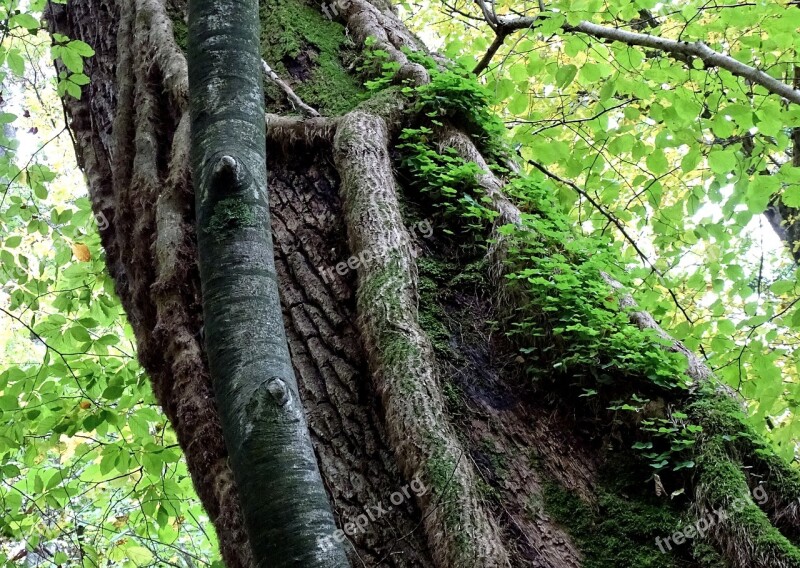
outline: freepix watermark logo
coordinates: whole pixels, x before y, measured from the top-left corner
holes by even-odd
[[[678,546],[698,537],[703,538],[715,525],[726,521],[732,512],[738,512],[749,502],[746,494],[735,498],[727,507],[716,509],[703,515],[693,524],[687,525],[682,529],[665,538],[657,537],[655,542],[661,552],[665,554],[672,549],[672,543]],[[768,500],[768,495],[764,486],[759,485],[752,489],[752,498],[759,505],[764,505]]]
[[[335,0],[335,1],[328,3],[323,2],[322,6],[322,10],[326,17],[331,20],[335,17],[338,16],[340,11],[346,10],[352,5],[352,0]]]
[[[392,512],[394,508],[403,504],[414,496],[419,497],[427,493],[428,489],[418,476],[390,495],[389,503],[383,502],[373,505],[364,506],[364,512],[344,524],[342,529],[338,529],[333,533],[322,539],[322,547],[327,550],[334,546],[334,542],[342,543],[346,537],[365,532],[369,524]]]
[[[346,260],[338,263],[334,266],[328,267],[317,266],[317,270],[322,274],[322,278],[325,284],[330,284],[334,279],[333,275],[334,271],[342,277],[350,271],[367,265],[375,259],[374,253],[366,249],[357,255],[353,255]],[[423,220],[408,228],[412,234],[418,234],[427,239],[433,235],[433,228],[429,220]]]

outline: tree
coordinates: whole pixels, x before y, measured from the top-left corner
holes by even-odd
[[[202,286],[204,326],[209,369],[232,469],[240,492],[250,497],[241,503],[256,565],[345,566],[344,548],[324,539],[336,529],[313,451],[286,343],[273,256],[266,185],[265,116],[259,49],[260,26],[257,1],[212,2],[190,2],[189,39],[190,151],[196,198],[198,264]]]
[[[529,129],[516,149],[507,144],[484,89],[437,54],[432,56],[386,4],[352,0],[316,7],[294,0],[261,5],[262,53],[271,82],[267,92],[268,181],[275,260],[288,343],[319,465],[337,521],[352,544],[352,565],[383,566],[799,566],[798,531],[800,476],[748,423],[732,391],[713,378],[706,363],[673,339],[621,288],[632,285],[621,258],[637,254],[650,261],[626,232],[624,206],[611,211],[568,177],[585,176],[585,187],[605,182],[581,164],[566,163],[560,176],[551,165],[570,148],[561,140],[543,140]],[[179,0],[77,1],[49,7],[53,31],[92,44],[96,54],[86,64],[87,85],[81,98],[64,98],[80,162],[88,178],[94,211],[110,221],[100,232],[109,271],[137,338],[138,355],[183,448],[198,494],[214,522],[227,566],[249,566],[254,562],[241,514],[254,490],[237,488],[222,435],[219,392],[213,388],[201,339],[203,320],[197,258],[205,236],[197,233],[189,156],[185,5]],[[637,46],[672,54],[685,64],[728,69],[710,99],[723,107],[733,85],[749,84],[744,99],[794,100],[800,95],[777,78],[698,44],[653,40],[619,30],[633,5],[621,7],[613,30],[585,22],[598,8],[585,3],[531,17],[497,16],[494,6],[452,6],[453,13],[486,22],[498,35],[475,70],[484,71],[511,32],[524,28],[564,43],[567,54],[579,55],[571,35],[623,41],[591,44],[607,56],[617,49],[634,69],[645,61]],[[680,124],[711,110],[676,96],[669,107],[631,80],[612,82],[603,66],[591,61],[579,71],[603,104],[602,114],[625,105]],[[563,189],[574,189],[594,216],[613,224],[630,245],[604,248],[597,235],[581,236],[566,211]],[[712,172],[723,178],[738,168],[729,125],[720,122],[714,132],[728,134],[707,157]],[[654,172],[664,176],[670,167],[665,134],[646,161]],[[551,69],[557,89],[574,84],[579,66],[569,63]],[[753,185],[763,211],[782,181],[773,175],[766,189]],[[242,211],[234,210],[217,225],[218,234],[240,225]],[[591,122],[580,102],[594,93],[573,92],[580,113],[560,119]],[[647,154],[648,146],[634,141],[619,150]],[[288,105],[300,101],[307,117],[290,116]],[[684,171],[692,172],[703,155],[691,152]],[[764,159],[763,140],[757,140],[752,159]],[[508,85],[500,74],[492,85],[497,93]],[[655,17],[635,11],[640,27]],[[650,51],[650,70],[663,59]],[[662,77],[674,80],[674,68],[665,67]],[[517,172],[520,159],[533,173]],[[540,68],[525,66],[526,80]]]

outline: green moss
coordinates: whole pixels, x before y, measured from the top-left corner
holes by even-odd
[[[364,277],[359,290],[359,302],[372,306],[382,306],[385,311],[380,317],[375,319],[379,343],[378,347],[382,354],[387,373],[399,380],[399,386],[402,394],[412,395],[417,389],[416,381],[404,371],[408,366],[408,361],[420,361],[424,357],[418,345],[409,340],[404,332],[398,332],[389,322],[401,316],[401,308],[395,290],[397,283],[408,276],[404,271],[397,253],[392,253],[387,256],[383,265],[375,268],[369,273],[369,277]]]
[[[395,294],[391,293],[390,289],[400,280],[408,278],[400,261],[398,253],[394,252],[385,257],[383,266],[376,266],[369,274],[369,278],[364,277],[359,293],[360,297],[367,303],[380,300],[390,312],[396,312],[400,307]]]
[[[446,277],[446,272],[449,268],[445,264],[430,257],[422,257],[417,259],[417,264],[419,277],[418,282],[418,291],[420,299],[419,316],[420,325],[428,335],[438,355],[445,355],[452,351],[450,344],[450,333],[445,324],[446,315],[439,298],[439,293],[442,289],[443,281]]]
[[[492,474],[502,479],[508,474],[508,466],[505,454],[497,450],[495,445],[492,440],[483,439],[479,446],[481,452],[487,459],[491,469]]]
[[[402,120],[403,114],[406,110],[407,97],[403,93],[403,87],[395,85],[376,92],[367,100],[361,103],[358,107],[363,111],[385,117],[388,117],[389,122]]]
[[[260,5],[261,20],[264,31],[262,35],[262,56],[280,76],[291,83],[296,93],[308,104],[315,107],[324,114],[340,114],[351,109],[362,100],[364,91],[361,85],[352,77],[348,67],[354,57],[353,43],[346,37],[344,26],[325,17],[317,6],[308,5],[301,0],[276,0],[269,3],[262,1]],[[291,68],[295,62],[302,70],[295,73],[305,73],[310,66],[311,72],[307,76],[295,77]]]
[[[459,529],[458,494],[457,496],[458,486],[453,480],[458,463],[444,451],[440,450],[433,455],[428,461],[427,468],[432,489],[436,499],[444,513],[444,521],[454,536],[457,546],[463,551],[468,551],[472,547],[472,543],[464,532]]]
[[[692,556],[697,561],[698,565],[704,568],[729,568],[729,565],[716,549],[706,542],[695,538],[692,542]]]
[[[750,497],[750,489],[743,469],[730,459],[726,446],[730,445],[730,436],[722,434],[714,434],[706,439],[698,449],[696,461],[698,490],[705,510],[724,511],[726,530],[736,533],[731,537],[739,541],[746,538],[751,542],[741,542],[742,548],[757,551],[760,557],[768,558],[772,556],[785,559],[800,567],[800,551],[776,528],[772,524],[766,515]]]
[[[443,303],[448,299],[441,294],[450,294],[454,290],[479,290],[485,283],[485,260],[476,261],[462,266],[456,262],[430,256],[417,257],[418,275],[418,291],[420,299],[419,312],[420,324],[431,340],[437,355],[444,356],[452,354],[451,333],[446,324],[449,318]]]
[[[411,342],[402,334],[396,334],[396,336],[386,339],[383,346],[384,359],[387,371],[399,379],[398,385],[402,394],[409,396],[418,391],[418,385],[414,377],[407,374],[403,370],[407,368],[407,362],[410,360],[421,360],[421,353],[419,347]]]
[[[444,323],[445,313],[442,307],[437,300],[436,295],[438,286],[434,280],[425,276],[420,276],[419,281],[420,309],[419,307],[419,322],[424,331],[427,333],[437,354],[446,354],[451,351],[450,342],[450,334]]]
[[[668,568],[687,567],[720,568],[726,566],[719,555],[698,539],[676,546],[659,548],[656,539],[665,539],[694,522],[686,501],[672,500],[656,496],[651,483],[643,483],[645,466],[639,458],[620,452],[606,454],[606,461],[601,467],[595,492],[596,502],[591,505],[585,502],[577,495],[553,481],[546,482],[544,488],[544,510],[570,534],[584,557],[583,568],[629,567],[634,568]]]
[[[456,287],[461,287],[465,286],[480,289],[488,285],[487,274],[488,269],[486,256],[481,256],[478,260],[471,262],[464,266],[462,270],[451,279],[449,285]]]
[[[692,420],[703,427],[703,438],[715,440],[723,448],[727,455],[747,455],[749,461],[748,465],[751,472],[757,476],[773,497],[779,500],[792,501],[800,494],[800,472],[780,457],[767,439],[757,433],[748,422],[745,414],[735,400],[723,392],[718,392],[709,386],[699,391],[696,399],[686,408]],[[707,452],[715,446],[706,444],[704,451]]]
[[[243,227],[254,226],[257,224],[257,218],[252,208],[237,198],[228,198],[220,201],[214,206],[214,210],[206,231],[214,235],[217,240],[222,239],[233,230]]]
[[[167,15],[170,19],[172,24],[174,38],[179,48],[185,53],[187,49],[188,41],[188,27],[185,18],[185,12],[182,10],[172,2],[166,2],[166,9]]]
[[[575,494],[554,483],[545,485],[545,510],[559,523],[566,527],[585,557],[583,568],[607,568],[613,566],[624,566],[640,568],[664,568],[679,566],[672,555],[663,553],[658,549],[655,539],[671,535],[681,527],[680,517],[664,503],[645,498],[633,499],[602,488],[597,493],[597,510],[592,509]]]
[[[711,388],[704,388],[697,397],[688,407],[688,412],[697,422],[702,424],[706,434],[723,434],[735,438],[744,437],[748,438],[752,437],[751,429],[748,425],[743,411],[732,397],[714,392]]]
[[[443,392],[448,409],[452,413],[456,414],[461,410],[464,404],[463,395],[460,388],[450,380],[446,379],[443,388]]]

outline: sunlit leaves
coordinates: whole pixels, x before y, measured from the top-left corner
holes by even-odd
[[[762,214],[777,197],[790,207],[800,207],[800,169],[792,166],[792,128],[800,126],[800,109],[728,72],[706,67],[701,61],[668,56],[656,50],[600,41],[584,35],[564,32],[563,25],[586,21],[684,41],[699,41],[790,84],[794,79],[800,10],[788,4],[766,1],[713,4],[693,0],[682,4],[617,0],[606,2],[555,0],[546,3],[534,29],[510,35],[482,79],[495,97],[522,163],[532,159],[571,181],[594,199],[602,211],[566,186],[555,188],[560,203],[572,208],[573,219],[589,234],[616,234],[632,267],[640,266],[638,299],[671,331],[704,356],[724,381],[746,393],[761,425],[789,456],[800,441],[800,428],[791,419],[799,404],[791,394],[798,384],[800,316],[792,304],[799,296],[787,283],[797,280],[793,264]],[[487,42],[475,42],[475,37],[492,38],[491,30],[466,26],[458,13],[439,25],[445,51],[469,68],[483,56]],[[498,14],[539,15],[539,6],[506,0],[492,4]],[[607,216],[621,222],[648,259],[641,260]],[[455,2],[460,11],[481,17],[473,2]],[[643,21],[642,9],[650,10],[651,20]]]

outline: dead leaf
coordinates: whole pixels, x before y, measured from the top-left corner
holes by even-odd
[[[658,474],[654,474],[655,488],[656,496],[660,496],[666,493],[665,487],[662,483],[660,478]]]
[[[87,262],[91,260],[91,254],[88,247],[82,243],[73,243],[72,248],[73,252],[76,259],[81,262]]]

